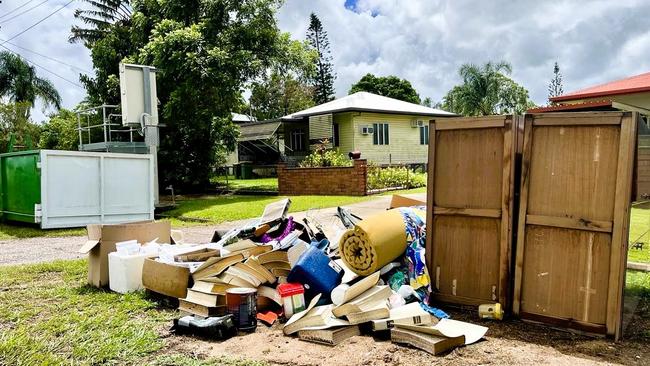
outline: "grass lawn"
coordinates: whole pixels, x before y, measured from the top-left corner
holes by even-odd
[[[279,196],[256,196],[228,195],[226,196],[208,196],[183,200],[177,200],[178,207],[165,213],[171,221],[173,226],[184,226],[202,224],[200,220],[196,223],[179,220],[178,217],[191,218],[202,220],[206,223],[216,224],[229,221],[259,217],[263,212],[265,206],[285,197]],[[296,196],[290,197],[292,201],[290,212],[305,211],[311,209],[316,209],[346,205],[374,199],[377,195],[371,196]],[[418,193],[427,192],[425,187],[411,190],[388,192],[382,195],[391,195],[397,193]]]
[[[628,260],[635,262],[650,262],[650,204],[645,204],[634,206],[631,211],[630,228],[629,238],[630,242],[630,248],[628,251]],[[644,242],[643,250],[633,249],[632,245],[635,241]]]
[[[35,225],[5,224],[0,224],[0,240],[8,240],[21,238],[40,237],[54,237],[78,235],[86,235],[86,228],[59,229],[49,230],[42,230]]]
[[[109,364],[185,365],[189,366],[215,364],[238,366],[261,365],[260,363],[226,358],[207,361],[185,355],[156,353],[166,345],[162,333],[171,325],[171,319],[178,314],[175,310],[161,308],[143,292],[123,295],[87,286],[86,260],[71,260],[32,265],[0,267],[0,359],[0,365]]]
[[[230,178],[226,180],[225,176],[221,176],[215,177],[210,182],[226,186],[230,189],[235,190],[264,191],[278,192],[278,178],[268,178],[246,179],[238,179]]]

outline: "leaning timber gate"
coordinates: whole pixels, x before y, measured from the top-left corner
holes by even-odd
[[[471,305],[497,301],[507,305],[510,274],[512,209],[515,142],[513,116],[455,118],[432,121],[430,125],[428,182],[427,195],[427,224],[427,261],[435,290],[432,296],[436,300],[449,303]]]
[[[627,242],[638,113],[589,112],[585,113],[557,113],[526,115],[525,119],[516,254],[513,311],[523,319],[595,333],[614,335],[617,339],[620,334],[625,265],[627,257]]]

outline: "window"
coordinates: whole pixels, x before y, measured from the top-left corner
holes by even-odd
[[[303,129],[297,129],[290,132],[290,148],[294,151],[304,151],[304,139],[305,133]]]
[[[428,145],[429,143],[429,127],[430,126],[427,125],[419,127],[420,133],[420,144],[423,145]]]
[[[389,145],[389,124],[385,123],[373,123],[373,145]]]

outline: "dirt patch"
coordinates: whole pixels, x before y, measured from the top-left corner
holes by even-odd
[[[447,354],[434,357],[422,351],[393,344],[389,341],[369,335],[354,337],[337,346],[332,347],[301,341],[294,337],[284,337],[278,325],[270,329],[260,324],[255,333],[242,335],[223,342],[216,342],[172,335],[166,335],[166,351],[197,355],[203,358],[227,356],[266,361],[271,364],[304,366],[325,364],[329,366],[344,365],[481,365],[489,364],[500,365],[599,365],[609,364],[646,365],[650,357],[650,351],[645,342],[633,339],[618,343],[605,339],[593,338],[555,330],[514,320],[509,321],[480,323],[490,328],[485,340],[466,347],[459,348]],[[455,319],[477,322],[473,314],[463,311],[450,311]]]

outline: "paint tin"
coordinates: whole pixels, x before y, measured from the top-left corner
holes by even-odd
[[[226,301],[228,313],[233,314],[235,324],[239,331],[255,331],[257,324],[257,311],[256,307],[257,295],[257,290],[252,288],[231,288],[226,291]]]

